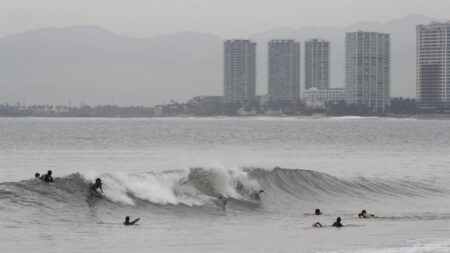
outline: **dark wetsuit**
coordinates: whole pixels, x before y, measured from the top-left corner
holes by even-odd
[[[97,191],[98,188],[100,188],[101,192],[103,192],[102,187],[102,183],[97,183],[97,182],[93,184],[92,183],[91,188],[92,190]]]
[[[260,196],[258,192],[253,192],[250,196],[250,198],[256,200],[260,200]]]
[[[131,225],[135,225],[134,224],[141,219],[138,218],[136,219],[135,220],[130,222],[128,219],[123,223],[123,224],[127,226]]]
[[[337,221],[335,222],[334,222],[332,226],[337,227],[343,227],[342,223]]]
[[[46,174],[41,176],[41,180],[45,181],[46,182],[53,182],[53,179],[51,175]]]

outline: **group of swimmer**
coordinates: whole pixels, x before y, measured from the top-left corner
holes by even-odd
[[[52,175],[52,171],[48,170],[47,174],[42,175],[36,171],[35,178],[42,181],[50,183],[54,181]],[[104,194],[102,187],[102,182],[100,178],[96,178],[95,183],[90,183],[89,185],[90,189],[100,194]],[[362,210],[358,215],[359,218],[372,218],[376,216],[373,214],[369,214],[366,210]],[[130,217],[126,216],[123,224],[127,226],[136,224],[136,222],[140,220],[140,217],[130,222]],[[252,193],[250,197],[255,200],[260,200],[260,194],[265,192],[264,190],[260,190]],[[228,204],[228,199],[225,197],[220,194],[217,198],[224,207]],[[345,226],[341,223],[342,219],[338,216],[336,220],[332,225],[333,227],[337,227],[339,228]],[[324,227],[320,222],[316,222],[311,226],[316,227]],[[315,209],[314,215],[321,215],[322,213],[320,209]],[[100,189],[100,192],[97,190]]]
[[[36,179],[46,182],[52,182],[54,181],[52,175],[52,171],[50,170],[48,170],[47,174],[43,174],[41,175],[40,173],[36,172],[35,175],[35,179]]]
[[[41,175],[40,173],[36,172],[35,175],[35,179],[37,179],[45,182],[50,183],[54,182],[52,175],[52,171],[50,170],[48,170],[47,174],[45,174]],[[95,181],[95,183],[90,183],[89,185],[91,190],[95,191],[95,192],[103,194],[102,183],[101,179],[99,178],[98,177]],[[123,223],[125,226],[134,225],[141,219],[139,218],[138,218],[132,221],[130,221],[130,217],[126,215],[125,220]],[[97,190],[100,189],[100,192]]]
[[[361,218],[367,219],[368,218],[373,218],[376,216],[373,214],[368,214],[366,210],[362,210],[361,213],[358,214],[358,217]],[[339,217],[338,216],[336,220],[332,225],[333,227],[337,227],[339,228],[345,226],[341,223],[342,219]],[[316,227],[323,227],[323,226],[320,222],[316,222],[311,226]],[[320,215],[323,213],[319,210],[321,209],[315,209],[315,215]]]

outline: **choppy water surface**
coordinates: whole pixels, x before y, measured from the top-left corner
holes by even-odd
[[[0,182],[0,251],[9,252],[229,252],[450,252],[450,120],[431,120],[362,118],[328,118],[324,119],[286,118],[126,119],[20,119],[0,119]],[[86,183],[100,176],[104,182],[105,199],[98,198],[89,191]],[[47,184],[32,179],[35,172],[43,172],[49,169],[54,171],[55,183]],[[125,227],[121,223],[126,215],[141,218],[139,226]],[[359,219],[357,215],[363,208],[377,215],[376,219]],[[330,226],[338,215],[346,227],[337,229]],[[228,205],[224,208],[215,198],[219,195],[229,197]],[[324,214],[320,216],[311,215],[315,208],[320,208]],[[326,227],[314,228],[310,225],[318,220]],[[265,190],[257,197],[254,192]]]

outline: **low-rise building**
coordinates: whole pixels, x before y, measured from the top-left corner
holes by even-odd
[[[223,103],[223,96],[196,96],[188,101],[187,104],[189,108],[190,112],[194,113],[195,114],[202,115],[217,114],[217,109],[218,111],[221,107]]]
[[[256,101],[259,106],[262,107],[269,101],[269,96],[267,95],[260,95],[256,96]]]
[[[326,103],[334,101],[340,101],[345,100],[345,92],[344,88],[337,88],[323,89],[312,88],[305,90],[302,94],[302,101],[308,106],[314,108],[324,108]]]

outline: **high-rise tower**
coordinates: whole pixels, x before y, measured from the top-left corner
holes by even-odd
[[[233,103],[238,102],[245,104],[255,101],[256,89],[256,43],[249,40],[228,40],[224,42],[224,103]]]
[[[300,43],[293,40],[271,40],[268,44],[268,90],[269,100],[276,101],[298,101],[300,94]]]
[[[428,25],[418,25],[416,28],[417,50],[416,55],[416,82],[417,104],[420,109],[437,110],[450,110],[450,22],[445,23],[432,23]]]
[[[346,99],[346,103],[353,104],[364,105],[371,109],[372,112],[379,113],[383,113],[390,104],[390,35],[383,33],[358,31],[354,32],[346,33],[346,81],[345,85]]]
[[[329,63],[330,45],[329,41],[317,39],[312,39],[305,42],[305,89],[313,88],[322,89],[329,89]]]

